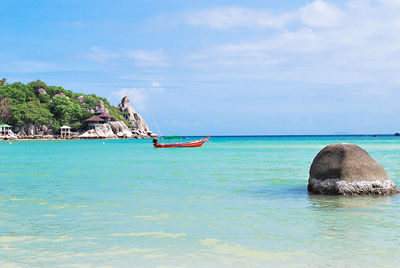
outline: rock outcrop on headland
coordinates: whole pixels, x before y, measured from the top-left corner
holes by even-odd
[[[14,128],[14,131],[18,139],[42,139],[40,138],[46,139],[50,139],[54,138],[54,134],[53,129],[46,125],[36,124],[30,124],[23,126]]]
[[[0,139],[74,139],[80,136],[98,138],[96,137],[121,138],[149,138],[156,135],[151,132],[142,116],[135,111],[131,105],[128,97],[124,97],[118,107],[111,105],[109,101],[105,98],[91,94],[76,93],[56,86],[49,86],[43,82],[38,80],[25,84],[18,82],[11,84],[4,83],[0,85],[0,124],[8,125],[6,133],[4,129],[0,134]],[[97,129],[87,132],[87,130],[104,123],[108,123],[112,121],[121,121],[109,125],[101,126]]]
[[[133,127],[129,128],[123,121],[110,122],[99,125],[93,129],[88,130],[82,133],[76,132],[72,132],[68,139],[97,139],[106,138],[110,139],[125,138],[134,138],[139,139],[157,136],[150,131],[144,119],[135,111],[131,105],[128,97],[124,97],[118,107],[123,114],[126,120]],[[13,133],[8,136],[2,136],[0,139],[53,139],[60,138],[60,134],[55,132],[51,127],[41,124],[29,124],[24,126],[14,127],[15,134]],[[93,113],[107,113],[110,111],[105,106],[103,101],[99,101],[97,106],[93,109]],[[84,102],[83,96],[79,96],[77,101]]]
[[[136,112],[131,105],[129,99],[126,95],[121,101],[121,102],[118,106],[119,110],[124,113],[124,116],[128,123],[132,125],[133,126],[132,130],[134,134],[138,135],[147,136],[154,136],[152,132],[150,131],[148,126],[145,121],[141,116],[141,115]]]
[[[121,121],[116,121],[118,122],[110,122],[108,123],[110,126],[114,134],[119,138],[130,138],[134,137],[133,133],[131,131],[126,125],[125,123]]]
[[[308,191],[313,193],[324,194],[347,195],[392,195],[399,192],[396,186],[390,179],[383,167],[378,163],[364,150],[360,147],[352,144],[341,143],[330,145],[321,150],[314,159],[310,168],[310,174],[308,186]]]
[[[112,130],[110,125],[108,123],[106,124],[102,124],[98,126],[93,129],[87,131],[80,135],[79,134],[79,138],[95,139],[100,138],[117,138],[117,137]]]
[[[89,130],[78,136],[78,138],[96,139],[97,138],[149,138],[157,135],[153,134],[150,130],[144,119],[134,109],[131,105],[129,99],[126,95],[121,101],[117,108],[123,113],[125,120],[133,127],[129,128],[123,121],[111,122],[97,126],[95,129]],[[100,101],[93,112],[100,113],[104,112],[109,113],[108,109],[104,107],[104,103]]]
[[[89,130],[78,136],[78,138],[90,139],[111,138],[143,138],[140,136],[135,136],[131,131],[126,125],[125,123],[121,121],[116,121],[118,122],[111,122],[99,125],[93,129]]]

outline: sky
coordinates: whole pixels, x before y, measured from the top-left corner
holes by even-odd
[[[115,0],[111,1],[43,0],[2,0],[0,22],[0,76],[7,78],[8,83],[20,81],[24,83],[39,79],[50,85],[57,85],[69,90],[106,97],[116,106],[123,96],[129,96],[135,108],[145,119],[153,131],[165,135],[284,135],[358,133],[367,134],[393,133],[400,129],[400,0],[319,0],[309,1],[291,0],[269,1],[250,0],[244,1],[210,0],[197,1],[177,0]]]

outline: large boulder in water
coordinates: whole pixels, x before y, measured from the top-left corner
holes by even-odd
[[[324,194],[353,195],[392,195],[399,192],[395,184],[392,182],[382,166],[378,163],[364,150],[360,147],[353,144],[340,143],[330,145],[321,150],[314,159],[310,168],[310,175],[308,185],[308,191],[313,193]]]

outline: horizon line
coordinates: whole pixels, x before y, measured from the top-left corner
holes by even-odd
[[[241,134],[235,135],[237,134],[231,135],[178,135],[176,136],[190,137],[210,136],[211,137],[297,137],[295,136],[302,137],[308,136],[310,137],[317,136],[321,137],[322,136],[332,137],[337,136],[373,136],[396,136],[394,133],[392,134],[249,134],[239,135]],[[165,136],[174,136],[176,135],[162,135]]]

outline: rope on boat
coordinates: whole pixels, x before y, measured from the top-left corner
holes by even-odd
[[[155,124],[158,131],[159,135],[161,138],[162,143],[164,143],[163,137],[157,123],[154,119],[155,118],[151,118],[153,119],[153,123]]]

